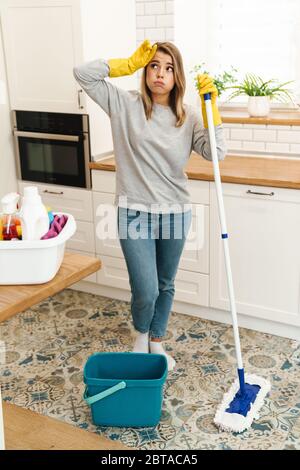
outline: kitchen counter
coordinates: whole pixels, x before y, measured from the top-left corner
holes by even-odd
[[[50,281],[43,284],[21,285],[0,285],[0,322],[5,320],[18,313],[34,305],[48,297],[53,295],[76,282],[97,271],[101,266],[101,261],[95,258],[78,254],[65,252],[64,258],[61,266],[55,277]]]
[[[246,109],[240,109],[232,110],[220,107],[220,111],[223,124],[224,123],[256,124],[267,125],[281,125],[300,126],[300,111],[296,110],[292,111],[292,110],[285,111],[281,110],[271,110],[268,116],[264,117],[250,117]]]
[[[219,162],[220,172],[222,182],[286,188],[296,189],[300,189],[300,158],[269,156],[246,156],[232,155],[228,154],[224,160]],[[213,167],[212,162],[206,160],[194,152],[192,152],[189,160],[184,170],[189,179],[214,181]],[[90,168],[97,170],[116,171],[116,166],[113,154],[110,158],[103,160],[90,163]]]

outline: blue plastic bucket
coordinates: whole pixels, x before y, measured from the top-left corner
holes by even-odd
[[[86,386],[83,399],[91,406],[92,419],[94,424],[104,426],[133,427],[152,427],[157,425],[160,421],[163,398],[163,386],[166,380],[168,371],[165,355],[124,352],[99,352],[89,357],[84,367],[84,382]]]

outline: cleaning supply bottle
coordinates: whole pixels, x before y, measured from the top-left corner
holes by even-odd
[[[40,196],[38,193],[38,188],[35,186],[28,186],[24,188],[24,195],[22,199],[21,210],[20,208],[19,216],[21,220],[22,240],[38,240],[48,231],[49,227],[49,219],[47,210],[43,204]]]
[[[50,226],[53,221],[54,219],[53,211],[52,213],[52,208],[49,206],[45,206],[48,213],[49,221]]]
[[[1,222],[0,226],[1,230],[1,234],[0,239],[5,241],[14,240],[18,240],[18,232],[16,226],[17,226],[16,222],[17,216],[17,203],[19,199],[19,194],[15,192],[12,192],[5,195],[1,200],[2,207]]]

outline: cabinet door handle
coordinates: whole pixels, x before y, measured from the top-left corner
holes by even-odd
[[[59,195],[62,195],[63,193],[63,191],[58,192],[46,190],[43,190],[44,193]]]
[[[79,109],[83,109],[84,108],[81,104],[80,93],[84,92],[83,91],[81,88],[79,91],[78,89],[78,105]]]
[[[261,195],[272,196],[276,193],[272,192],[268,193],[259,192],[255,192],[251,190],[247,190],[247,193],[250,194]]]

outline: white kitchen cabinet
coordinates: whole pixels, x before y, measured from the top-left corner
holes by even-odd
[[[223,189],[233,281],[238,313],[245,314],[253,317],[253,325],[255,325],[255,318],[268,320],[289,325],[300,326],[300,308],[299,304],[300,282],[300,245],[299,241],[300,225],[300,190],[233,184],[222,184]],[[226,310],[230,310],[225,266],[217,205],[217,200],[214,184],[211,184],[210,199],[210,242],[210,306]]]
[[[176,276],[175,285],[175,293],[174,300],[196,305],[209,306],[209,276],[203,274],[186,271],[179,269]],[[101,268],[97,273],[97,283],[109,287],[113,287],[130,291],[130,286],[128,273],[124,257],[117,257],[95,254],[100,259],[102,264]]]
[[[93,201],[96,243],[96,253],[111,256],[124,258],[119,241],[117,229],[117,209],[113,204],[115,196],[115,172],[96,170],[92,170]],[[180,260],[179,269],[200,273],[204,273],[208,274],[209,270],[209,207],[205,204],[209,202],[209,183],[201,181],[192,181],[192,190],[189,192],[193,193],[192,202],[192,223],[188,238]],[[203,229],[203,246],[197,247],[195,236],[197,224],[199,229]],[[198,183],[199,189],[198,194],[193,183]],[[101,226],[105,229],[105,233],[102,233]],[[101,224],[105,216],[106,223]]]
[[[113,206],[114,198],[114,194],[97,192],[93,190],[93,200],[95,227],[96,253],[123,258],[123,253],[120,245],[117,228],[117,208]],[[196,206],[192,204],[192,223],[191,227],[192,233],[191,239],[187,241],[180,260],[179,269],[183,269],[187,271],[199,272],[208,274],[209,260],[208,243],[209,245],[209,209],[206,205],[201,208],[204,212],[203,216],[204,226],[204,246],[198,249],[194,235],[196,233],[197,217]]]
[[[97,283],[109,287],[130,290],[129,278],[126,264],[120,244],[117,229],[117,208],[113,205],[115,196],[115,183],[116,173],[103,170],[92,170],[93,204],[94,210],[96,253],[102,263],[102,268],[97,273]],[[204,244],[196,249],[193,244],[193,236],[189,242],[189,249],[185,248],[182,254],[175,282],[175,296],[173,300],[208,307],[209,303],[209,204],[209,182],[195,181],[188,181],[191,196],[193,217],[191,229],[195,231],[198,217],[202,214],[200,219],[203,226]],[[105,224],[101,224],[105,217]]]
[[[300,191],[288,189],[222,183],[229,238],[229,244],[237,308],[241,325],[252,328],[297,339],[300,325],[299,297],[300,291],[300,246],[298,242],[300,230]],[[202,209],[204,234],[204,242],[202,247],[191,251],[184,249],[175,280],[175,293],[173,310],[219,321],[230,321],[228,292],[215,189],[215,185],[206,181],[188,180],[188,186],[191,197],[194,225],[196,214],[196,207]],[[102,295],[119,295],[122,299],[125,292],[130,292],[130,284],[125,260],[121,248],[117,232],[117,209],[114,205],[116,177],[116,172],[97,170],[92,170],[93,191],[69,188],[67,205],[63,197],[58,200],[61,208],[72,213],[70,206],[77,210],[78,216],[77,220],[79,232],[68,249],[78,252],[93,253],[102,261],[102,268],[92,277],[86,278],[94,284],[85,283],[85,287],[95,294],[100,287]],[[99,231],[99,223],[103,217],[105,205],[110,212],[109,225],[110,234],[105,239]],[[53,188],[53,185],[39,185],[41,190]],[[47,204],[55,208],[52,200],[46,200]],[[43,193],[48,197],[58,197],[47,193]],[[91,235],[91,227],[94,235],[89,239],[87,234]],[[65,187],[54,188],[65,191]]]
[[[41,111],[74,112],[82,112],[78,106],[78,88],[74,82],[72,74],[72,69],[75,63],[82,60],[83,54],[80,9],[80,3],[74,0],[59,1],[53,0],[4,0],[1,4],[1,14],[10,99],[12,109]],[[81,97],[83,103],[85,98]]]
[[[90,115],[91,138],[91,151],[94,156],[113,150],[110,122],[105,112],[85,94],[73,76],[73,67],[97,58],[128,57],[136,50],[136,23],[135,0],[112,0],[108,2],[101,0],[1,0],[0,9],[11,109],[54,112],[77,113],[86,113]],[[137,89],[137,75],[109,79],[117,86],[127,89]]]

